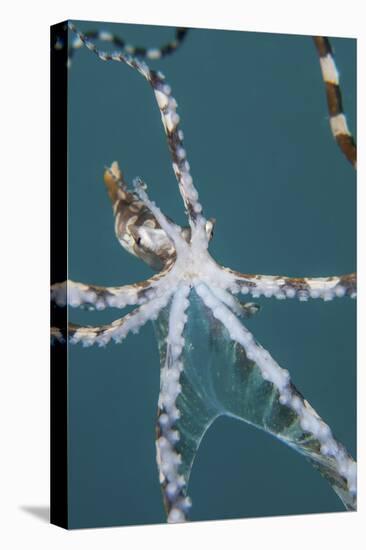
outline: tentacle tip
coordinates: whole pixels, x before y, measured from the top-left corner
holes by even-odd
[[[147,184],[143,181],[141,177],[137,177],[133,179],[133,187],[136,192],[142,191],[146,191],[147,189]]]
[[[169,514],[167,519],[168,523],[180,523],[185,522],[185,516],[183,512],[177,508],[172,508],[172,509]]]

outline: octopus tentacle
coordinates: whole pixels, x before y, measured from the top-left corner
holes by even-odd
[[[137,305],[142,304],[159,293],[159,281],[168,271],[159,272],[159,273],[144,281],[128,285],[112,287],[106,287],[67,280],[60,283],[56,283],[51,286],[51,299],[59,306],[64,306],[69,305],[73,307],[86,306],[100,310],[104,309],[108,307],[123,308],[129,305]]]
[[[325,301],[329,301],[336,297],[348,296],[352,298],[356,297],[357,278],[356,273],[345,274],[340,276],[318,277],[307,277],[297,278],[285,276],[257,275],[244,274],[227,268],[222,268],[224,272],[228,274],[229,278],[237,292],[244,294],[249,294],[256,298],[261,296],[268,297],[274,297],[278,299],[292,298],[296,298],[302,301],[306,301],[310,298],[320,298]]]
[[[122,342],[130,332],[134,333],[138,333],[139,329],[148,321],[156,319],[161,309],[165,307],[169,300],[171,293],[165,291],[164,295],[150,300],[123,317],[114,321],[110,324],[99,326],[80,326],[69,322],[66,332],[68,341],[72,344],[81,343],[85,348],[96,344],[100,346],[104,346],[112,340],[116,343]],[[61,342],[65,339],[63,332],[60,328],[53,327],[51,334],[57,340]]]
[[[356,170],[357,160],[357,150],[355,141],[348,127],[346,118],[343,107],[341,91],[339,80],[339,74],[335,63],[334,56],[329,39],[321,36],[314,36],[313,38],[319,57],[322,75],[325,86],[329,116],[330,127],[333,136],[342,152]]]
[[[98,49],[95,44],[82,33],[76,27],[73,23],[69,22],[69,27],[71,31],[75,33],[88,49],[94,53],[97,57],[103,61],[114,61],[121,62],[138,71],[149,83],[153,88],[156,101],[160,111],[174,170],[185,206],[190,224],[192,228],[196,226],[199,221],[202,226],[202,206],[199,202],[198,197],[198,193],[193,183],[189,164],[186,158],[186,153],[183,143],[183,133],[179,127],[180,118],[176,111],[177,106],[177,102],[171,94],[171,88],[166,82],[164,75],[160,72],[150,69],[146,63],[128,54],[122,52],[110,53],[104,52]]]

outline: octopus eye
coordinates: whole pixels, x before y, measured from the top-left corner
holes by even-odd
[[[139,247],[141,243],[141,237],[139,237],[136,239],[136,243]]]

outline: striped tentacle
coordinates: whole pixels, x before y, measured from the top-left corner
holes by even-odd
[[[188,29],[178,27],[175,31],[175,35],[174,39],[157,48],[147,48],[128,44],[123,38],[112,32],[100,30],[90,30],[83,33],[88,40],[96,40],[109,43],[113,45],[127,53],[136,57],[154,60],[165,57],[175,52],[180,46],[187,35]],[[70,67],[75,54],[84,44],[82,40],[78,37],[75,37],[70,46],[68,52],[68,66]]]
[[[165,275],[167,271],[163,271],[144,281],[135,284],[112,287],[106,287],[86,284],[69,280],[52,285],[51,290],[51,299],[59,306],[64,306],[69,305],[73,307],[86,306],[100,310],[102,310],[108,307],[123,308],[129,305],[136,305],[145,303],[149,299],[159,295],[159,280]]]
[[[111,324],[99,326],[89,326],[83,327],[69,322],[67,329],[67,337],[70,343],[74,344],[81,343],[85,348],[96,344],[100,346],[104,346],[112,340],[116,343],[121,343],[127,336],[131,332],[135,334],[138,333],[140,328],[148,321],[157,319],[159,313],[167,304],[172,293],[167,292],[162,296],[155,298],[144,304],[125,316],[112,322]],[[65,336],[60,329],[56,329],[61,333],[65,339]]]
[[[254,275],[242,274],[227,268],[223,268],[226,273],[230,275],[229,279],[232,283],[231,290],[235,292],[240,292],[245,295],[249,294],[255,298],[262,296],[267,297],[274,297],[278,299],[292,298],[296,298],[302,301],[306,301],[310,298],[320,298],[325,301],[329,301],[336,297],[348,296],[352,298],[356,297],[357,278],[355,273],[337,276],[308,278],[295,278],[284,276]]]
[[[357,151],[354,139],[348,127],[343,108],[341,92],[339,82],[339,74],[336,66],[332,49],[328,38],[319,36],[314,36],[314,42],[319,55],[321,70],[326,89],[326,92],[330,122],[331,131],[341,150],[346,157],[356,169],[356,163]]]
[[[170,307],[166,357],[164,366],[161,371],[161,376],[156,437],[156,453],[159,475],[168,522],[173,523],[183,522],[187,520],[187,514],[191,504],[190,500],[186,495],[186,485],[184,476],[180,474],[179,468],[181,463],[181,458],[176,448],[179,438],[179,433],[175,428],[175,424],[180,415],[176,402],[181,390],[179,380],[183,367],[181,359],[184,343],[183,333],[187,318],[185,312],[189,305],[188,297],[190,292],[190,286],[182,283],[175,293]]]
[[[128,54],[117,52],[112,54],[99,50],[94,43],[87,38],[84,34],[77,29],[73,23],[69,23],[69,29],[76,34],[89,50],[91,50],[100,59],[104,61],[115,61],[123,63],[138,71],[149,83],[153,89],[155,96],[161,115],[172,159],[173,168],[178,182],[181,195],[183,199],[191,227],[204,226],[206,221],[201,214],[202,207],[198,199],[198,193],[193,183],[189,164],[186,158],[186,152],[183,145],[183,133],[179,126],[180,118],[176,111],[177,103],[171,94],[171,89],[162,73],[150,69],[145,62],[138,59]]]
[[[212,312],[215,318],[219,320],[227,330],[231,339],[243,347],[249,360],[254,361],[259,368],[263,378],[273,384],[279,393],[279,401],[294,411],[300,418],[302,429],[317,439],[320,445],[320,456],[330,457],[339,478],[345,480],[350,502],[355,499],[356,491],[356,463],[341,444],[335,440],[329,427],[304,399],[300,398],[291,381],[288,371],[280,367],[267,351],[256,342],[252,334],[243,325],[223,302],[216,297],[203,282],[195,284],[195,289],[205,304]]]

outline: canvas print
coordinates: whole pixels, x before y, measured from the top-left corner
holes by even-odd
[[[117,526],[348,511],[357,508],[356,452],[356,40],[209,29],[192,29],[68,20],[51,28],[52,157],[51,416],[51,522],[69,528]]]

